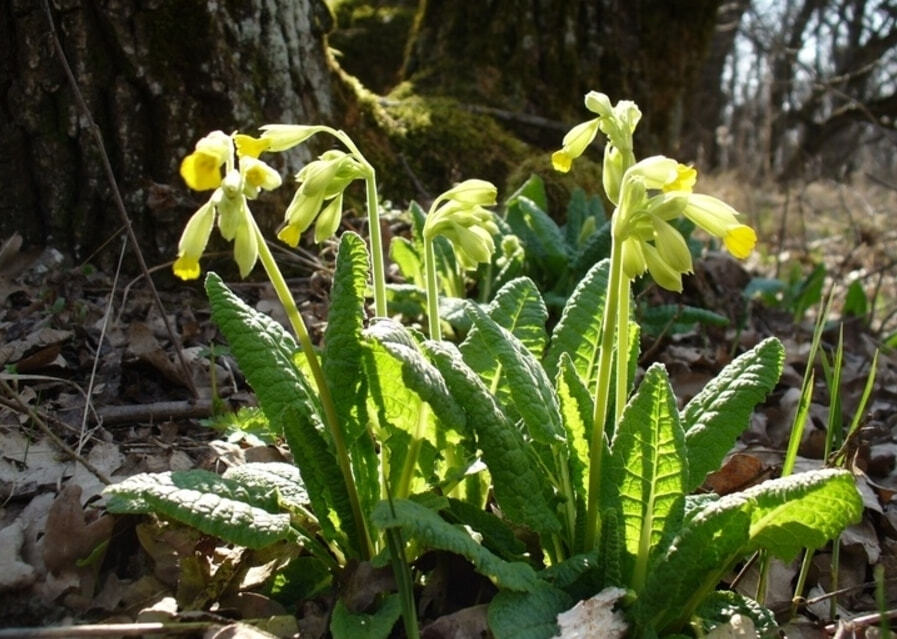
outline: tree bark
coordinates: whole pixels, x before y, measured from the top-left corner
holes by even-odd
[[[714,31],[719,0],[679,3],[654,0],[498,0],[452,3],[421,0],[403,74],[404,78],[412,81],[416,91],[456,97],[462,101],[561,120],[569,124],[586,118],[582,103],[585,92],[599,89],[614,100],[634,99],[645,114],[636,136],[639,153],[675,152],[683,127],[691,125],[684,111],[689,93],[693,91]]]
[[[199,200],[188,192],[178,176],[179,161],[202,135],[214,129],[250,131],[264,122],[331,122],[339,110],[324,38],[332,20],[323,0],[248,0],[212,3],[173,0],[137,3],[120,0],[52,0],[52,13],[58,35],[79,87],[100,130],[129,214],[149,260],[171,259],[174,242]],[[0,4],[0,128],[0,173],[15,178],[4,180],[6,191],[0,201],[0,232],[4,237],[18,230],[33,244],[53,244],[78,259],[88,258],[121,229],[96,146],[57,57],[42,0],[12,0]],[[115,251],[103,251],[99,262],[109,262]]]

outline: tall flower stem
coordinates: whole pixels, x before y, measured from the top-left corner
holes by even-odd
[[[435,340],[441,340],[441,329],[439,317],[438,288],[434,242],[433,238],[423,237],[425,256],[426,294],[427,306],[428,330],[430,339]]]
[[[287,315],[289,321],[305,355],[316,385],[324,413],[324,417],[336,451],[336,456],[349,498],[356,530],[360,538],[357,540],[362,559],[366,560],[371,558],[374,552],[351,467],[348,449],[342,433],[331,393],[305,324],[286,282],[254,219],[249,215],[258,246],[260,260]]]
[[[374,168],[365,163],[369,173],[365,180],[366,188],[366,200],[368,217],[369,237],[371,252],[373,293],[374,297],[375,314],[379,317],[387,317],[387,308],[384,259],[380,225],[378,195],[375,172]]]
[[[611,262],[601,330],[600,349],[594,399],[594,406],[590,452],[588,500],[584,544],[586,550],[594,548],[597,542],[600,531],[600,497],[605,431],[611,388],[611,367],[614,355],[614,345],[620,308],[622,282],[625,277],[622,267],[622,243],[613,238],[611,249]],[[628,289],[626,293],[628,303]]]
[[[345,145],[364,168],[366,192],[366,205],[368,217],[368,226],[372,271],[372,283],[375,311],[375,315],[379,317],[387,317],[387,308],[384,259],[380,222],[378,194],[375,169],[367,161],[358,148],[347,134],[341,130],[335,130],[328,127],[328,131]]]

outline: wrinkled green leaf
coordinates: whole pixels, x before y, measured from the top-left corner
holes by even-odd
[[[844,528],[860,519],[864,507],[852,475],[846,471],[838,469],[822,469],[767,481],[736,494],[750,501],[750,550],[764,548],[785,561],[793,559],[802,548],[817,549],[839,534]],[[731,495],[720,499],[724,503]]]
[[[366,289],[369,278],[369,259],[364,240],[355,233],[347,232],[342,234],[336,260],[322,356],[322,366],[353,465],[354,478],[364,509],[372,508],[379,496],[379,463],[373,443],[367,433],[366,382],[363,374],[361,337],[365,316]]]
[[[506,379],[509,392],[509,404],[504,406],[506,412],[510,408],[523,419],[529,434],[536,442],[551,446],[563,441],[564,435],[557,399],[549,379],[540,364],[517,338],[507,330],[500,326],[475,304],[468,303],[468,307],[474,326],[481,336],[480,343],[488,356],[501,364],[503,373],[502,378]],[[462,352],[468,360],[462,344]]]
[[[748,425],[751,413],[756,405],[774,388],[781,374],[785,350],[776,338],[768,338],[730,363],[691,400],[682,412],[681,417],[686,436],[689,478],[685,488],[689,492],[700,486],[707,474],[718,469],[725,456],[731,449],[738,437]]]
[[[556,636],[559,631],[557,623],[557,615],[571,608],[575,603],[567,593],[545,582],[540,582],[537,588],[530,592],[521,592],[501,591],[493,599],[488,608],[488,618],[489,628],[497,639],[549,639]]]
[[[381,529],[400,527],[406,538],[413,538],[425,547],[448,551],[462,556],[469,560],[477,571],[492,580],[499,588],[517,591],[530,591],[538,587],[540,581],[532,567],[525,563],[504,561],[478,543],[464,528],[448,523],[436,512],[414,501],[396,499],[391,503],[383,501],[376,506],[371,516],[371,521]]]
[[[665,370],[660,363],[649,368],[635,395],[625,409],[611,447],[612,471],[620,498],[625,548],[632,557],[639,557],[645,562],[651,553],[664,550],[657,545],[678,528],[683,519],[685,492],[684,487],[688,474],[685,458],[685,438],[680,424],[674,396]]]
[[[508,282],[497,292],[486,310],[493,320],[516,336],[536,358],[541,358],[547,341],[545,326],[548,314],[538,288],[529,278],[521,277]]]
[[[505,219],[513,231],[522,241],[526,248],[526,259],[533,267],[537,268],[554,280],[561,278],[566,270],[569,258],[567,245],[560,229],[547,213],[532,200],[524,196],[518,196],[508,207]]]
[[[254,493],[232,480],[225,479],[212,472],[197,469],[186,471],[138,474],[107,487],[103,493],[108,497],[107,508],[110,512],[133,514],[151,512],[191,526],[204,533],[218,537],[227,542],[254,549],[261,548],[291,536],[290,517],[284,513],[269,512],[264,506],[271,506],[271,493]]]
[[[554,328],[545,361],[545,369],[552,379],[556,378],[561,353],[568,353],[580,378],[585,383],[587,388],[594,388],[596,378],[602,318],[608,281],[609,261],[604,260],[590,269],[571,294],[558,323]]]
[[[544,533],[556,532],[560,527],[545,491],[550,484],[532,450],[525,440],[523,434],[508,420],[482,382],[464,362],[457,348],[449,343],[428,341],[425,348],[442,374],[450,390],[466,413],[467,424],[476,436],[477,443],[492,477],[495,497],[506,517]]]
[[[375,613],[351,613],[339,599],[334,607],[331,619],[330,628],[333,639],[386,639],[402,613],[402,608],[400,596],[394,593],[384,598]]]
[[[340,528],[352,539],[357,539],[348,494],[318,408],[316,394],[294,364],[294,356],[299,349],[292,337],[273,319],[251,308],[225,286],[216,273],[209,273],[205,281],[213,318],[230,344],[231,351],[256,394],[260,405],[271,425],[284,435],[304,481],[314,511],[326,536],[331,539],[338,538]]]

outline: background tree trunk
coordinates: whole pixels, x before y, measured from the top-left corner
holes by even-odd
[[[613,101],[625,98],[636,100],[645,115],[636,136],[640,155],[661,151],[674,154],[684,121],[684,109],[694,89],[714,31],[719,0],[697,0],[686,4],[656,0],[496,0],[477,2],[450,3],[420,0],[415,30],[410,39],[403,78],[412,81],[415,91],[456,97],[462,101],[561,120],[568,124],[582,120],[587,115],[582,105],[584,94],[591,89],[607,93]],[[557,144],[557,133],[551,132],[552,144]]]
[[[112,0],[54,0],[52,13],[65,53],[91,112],[102,133],[128,212],[150,260],[168,259],[185,220],[198,203],[178,178],[178,164],[200,136],[213,129],[250,131],[264,122],[331,122],[340,111],[324,41],[332,18],[322,0],[248,0],[212,3],[171,0],[143,3]],[[0,233],[5,237],[17,230],[31,243],[49,243],[83,260],[121,229],[93,139],[78,108],[55,51],[42,1],[13,0],[0,3],[0,126],[0,174],[6,176],[4,197],[0,198]]]

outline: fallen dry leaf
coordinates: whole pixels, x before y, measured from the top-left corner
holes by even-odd
[[[716,627],[710,632],[706,634],[705,639],[755,639],[757,636],[756,629],[751,618],[740,614],[734,614],[728,623]]]
[[[36,572],[34,568],[20,559],[20,555],[25,539],[24,530],[19,522],[15,522],[0,531],[0,592],[25,588],[33,583],[36,577]]]
[[[43,559],[48,569],[54,573],[78,568],[77,562],[86,558],[103,542],[108,541],[111,536],[114,523],[113,517],[103,516],[91,521],[90,514],[83,509],[80,499],[82,490],[78,485],[67,485],[59,494],[49,511],[47,518],[45,535],[43,541]]]
[[[470,639],[489,636],[487,616],[488,604],[480,604],[459,610],[451,614],[443,615],[422,629],[421,634],[422,639]]]
[[[590,598],[579,602],[571,609],[558,615],[556,619],[561,633],[552,639],[587,639],[598,637],[609,639],[615,639],[624,637],[628,627],[621,612],[612,610],[616,602],[627,593],[621,588],[609,587]]]

